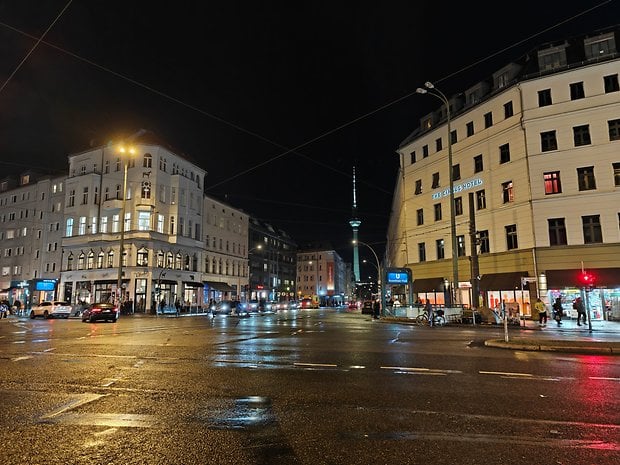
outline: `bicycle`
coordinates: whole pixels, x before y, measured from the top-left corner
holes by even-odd
[[[432,324],[431,326],[441,326],[445,325],[446,321],[442,310],[438,310],[437,312],[433,311],[432,313],[433,317]],[[419,325],[429,325],[429,318],[427,313],[423,312],[418,315],[415,322]]]

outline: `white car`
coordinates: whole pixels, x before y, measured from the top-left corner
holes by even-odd
[[[45,318],[67,318],[71,315],[72,311],[72,307],[67,302],[61,301],[45,301],[37,305],[32,308],[29,315],[31,319],[33,319],[38,316]]]

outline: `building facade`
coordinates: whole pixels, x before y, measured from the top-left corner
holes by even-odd
[[[56,177],[40,176],[33,172],[25,172],[17,180],[3,179],[0,183],[0,241],[3,245],[0,249],[0,300],[6,300],[12,305],[18,302],[26,308],[41,301],[53,299],[57,294],[62,252],[64,189],[66,176]]]
[[[297,246],[293,239],[284,231],[270,224],[251,217],[249,223],[249,275],[248,300],[279,302],[293,300],[295,299],[296,272]]]
[[[338,253],[331,249],[306,249],[297,252],[297,283],[296,290],[298,299],[310,298],[321,306],[335,306],[344,305],[347,291],[349,291],[350,283],[346,281],[350,278],[350,265],[347,272],[347,267]]]
[[[154,312],[158,307],[179,305],[184,312],[201,308],[210,300],[238,298],[248,283],[248,218],[245,213],[222,202],[204,195],[205,171],[167,147],[149,132],[140,132],[129,138],[133,150],[122,152],[119,144],[112,143],[69,156],[69,175],[37,178],[32,173],[23,173],[17,183],[7,179],[0,181],[0,234],[3,244],[0,261],[2,287],[0,297],[12,303],[18,300],[28,307],[43,300],[62,299],[74,304],[101,301],[118,301],[126,312]]]
[[[620,316],[620,108],[618,27],[546,44],[448,100],[450,112],[450,135],[446,105],[422,118],[419,127],[399,146],[400,171],[396,184],[388,232],[387,265],[412,269],[416,295],[443,304],[451,294],[464,305],[496,307],[502,301],[518,306],[525,315],[530,313],[530,301],[540,295],[547,303],[561,296],[567,314],[573,313],[571,301],[587,292],[593,318]],[[452,249],[449,176],[452,171],[459,283],[452,283]],[[577,279],[583,267],[598,277],[594,290],[583,289]],[[450,150],[453,164],[448,164]]]

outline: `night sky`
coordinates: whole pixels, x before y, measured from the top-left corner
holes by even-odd
[[[68,155],[147,128],[207,171],[206,192],[286,231],[302,246],[309,241],[329,241],[350,262],[351,171],[357,166],[360,238],[382,254],[398,166],[397,147],[419,123],[419,118],[437,107],[436,99],[414,93],[427,79],[433,82],[447,95],[460,92],[539,44],[620,23],[620,0],[596,1],[449,2],[383,1],[189,1],[169,2],[98,0],[1,0],[0,15],[0,178],[36,167],[45,173],[66,174]],[[19,65],[47,28],[49,32],[18,70]],[[368,251],[360,250],[361,258],[373,259]]]

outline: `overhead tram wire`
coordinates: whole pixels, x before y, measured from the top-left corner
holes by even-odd
[[[39,38],[36,38],[36,42],[13,71],[8,77],[5,81],[0,88],[0,94],[18,71],[23,65],[38,46],[42,42],[48,44],[43,39],[56,23],[64,13],[71,4],[73,0],[69,0],[65,6]]]
[[[416,94],[415,90],[375,109],[327,131],[291,149],[257,133],[246,129],[238,125],[167,94],[78,55],[43,40],[45,35],[60,16],[60,15],[39,39],[18,29],[1,22],[0,25],[8,28],[38,41],[28,55],[34,50],[39,43],[43,43],[55,49],[140,87],[197,112],[251,136],[285,150],[262,162],[225,179],[209,187],[211,189],[240,177],[287,155],[293,153],[310,161],[340,174],[350,177],[349,174],[336,169],[332,166],[323,164],[297,151],[302,148],[320,140],[400,102]],[[532,39],[612,2],[612,0],[606,0],[600,3],[515,43],[466,66],[442,78],[435,79],[434,82],[442,82],[471,68]],[[386,190],[370,183],[364,183],[386,193],[393,194]],[[68,7],[73,0],[69,0],[62,12]],[[15,74],[16,70],[11,75],[9,79]],[[4,88],[7,82],[0,89]]]

